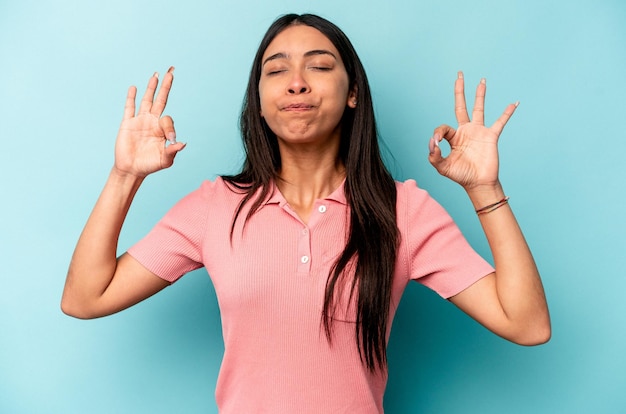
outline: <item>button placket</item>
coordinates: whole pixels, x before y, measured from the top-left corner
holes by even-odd
[[[327,205],[319,203],[316,207],[313,214],[311,216],[308,225],[305,225],[299,232],[297,257],[298,263],[298,273],[310,273],[312,260],[311,251],[311,232],[310,228],[315,227],[323,214],[327,212]]]
[[[304,226],[299,233],[297,258],[298,256],[298,273],[310,273],[311,254],[310,237],[310,232],[308,228]]]

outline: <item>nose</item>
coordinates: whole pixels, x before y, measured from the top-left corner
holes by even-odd
[[[289,94],[295,95],[300,94],[306,93],[310,91],[310,87],[304,78],[301,73],[295,72],[291,78],[289,82],[287,90]]]

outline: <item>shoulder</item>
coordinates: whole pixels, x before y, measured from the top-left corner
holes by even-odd
[[[408,227],[429,231],[433,231],[453,224],[450,216],[444,208],[424,189],[419,187],[414,179],[411,179],[401,182],[396,181],[397,195],[397,200],[396,205],[398,226],[402,232],[408,230]]]
[[[197,189],[188,195],[199,200],[209,201],[213,204],[218,203],[239,202],[245,196],[245,190],[239,189],[225,180],[220,176],[219,176],[212,180],[204,180]]]
[[[237,206],[242,199],[243,195],[234,191],[220,176],[212,180],[203,180],[198,187],[187,194],[176,203],[170,210],[166,216],[171,216],[192,218],[199,219],[207,215],[215,215],[222,211],[225,213],[232,214],[233,206]]]
[[[410,179],[403,181],[396,181],[397,199],[396,204],[399,212],[401,208],[415,208],[431,201],[434,201],[427,191],[419,187],[414,179]]]
[[[426,191],[418,187],[417,182],[413,179],[408,179],[404,181],[395,181],[397,191],[399,196],[407,193],[416,192],[424,192]]]

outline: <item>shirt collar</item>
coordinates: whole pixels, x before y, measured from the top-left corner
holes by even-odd
[[[270,185],[272,186],[269,198],[267,200],[263,205],[272,204],[279,204],[281,207],[287,204],[287,202],[282,194],[273,180]],[[323,200],[331,200],[347,206],[347,200],[345,194],[344,188],[345,184],[345,177],[340,185],[330,194]]]

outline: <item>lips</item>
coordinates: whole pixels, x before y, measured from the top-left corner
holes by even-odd
[[[314,106],[310,104],[302,103],[295,103],[284,106],[282,109],[286,111],[303,111],[312,109]]]

